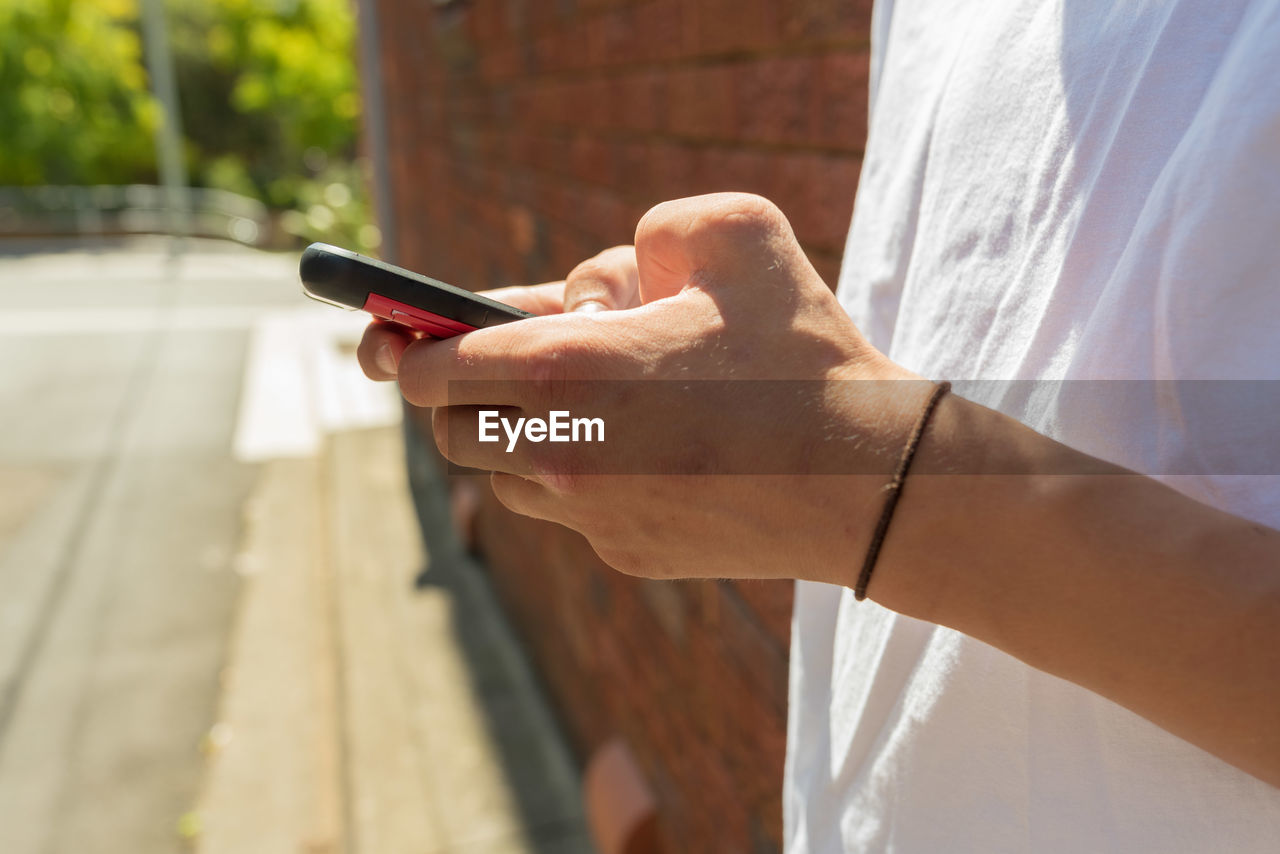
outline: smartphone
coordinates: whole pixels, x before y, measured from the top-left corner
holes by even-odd
[[[299,264],[304,293],[311,298],[349,310],[363,310],[381,319],[401,324],[436,338],[447,338],[477,329],[534,317],[530,313],[410,271],[325,243],[313,243],[304,250]]]

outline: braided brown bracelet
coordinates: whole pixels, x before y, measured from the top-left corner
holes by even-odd
[[[885,487],[886,494],[885,502],[854,589],[855,600],[865,600],[868,585],[908,472],[924,431],[932,414],[940,400],[950,389],[950,382],[943,382],[936,385],[928,401],[922,411],[905,446],[892,479]]]

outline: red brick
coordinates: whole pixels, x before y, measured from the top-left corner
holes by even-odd
[[[543,134],[529,138],[530,166],[542,172],[553,174],[563,174],[566,160],[562,138]]]
[[[724,190],[753,193],[773,199],[777,183],[775,169],[778,155],[757,151],[731,150],[718,150],[709,155],[709,159],[718,164],[718,171]]]
[[[567,155],[569,163],[569,172],[579,181],[611,187],[615,186],[614,165],[612,158],[613,150],[609,144],[595,136],[584,134],[577,134],[567,145]]]
[[[613,126],[624,130],[647,132],[666,126],[667,121],[666,94],[669,83],[667,75],[650,70],[620,75],[613,79],[611,95],[613,111]]]
[[[783,7],[787,4],[771,0],[702,0],[702,2],[689,4],[690,8],[696,10],[696,36],[700,56],[759,50],[777,42],[782,23]]]
[[[782,649],[789,647],[794,584],[790,581],[739,580],[730,583],[738,596],[754,613],[762,626]]]
[[[616,156],[618,189],[622,192],[640,194],[652,189],[649,146],[644,143],[634,142],[616,143]]]
[[[650,149],[650,174],[652,187],[661,200],[679,198],[694,194],[699,158],[698,150],[690,146],[676,143],[661,142],[654,143]]]
[[[770,143],[813,143],[818,134],[815,119],[818,112],[819,88],[821,63],[817,57],[803,56],[758,60],[739,66],[735,74],[736,92],[742,139]]]
[[[536,33],[546,33],[560,23],[560,17],[556,8],[558,4],[551,2],[531,2],[520,5],[524,11],[525,23],[530,31]]]
[[[536,72],[543,73],[556,71],[560,62],[559,56],[560,46],[558,39],[553,35],[545,35],[531,39],[530,53]]]
[[[519,69],[519,52],[513,47],[501,47],[486,53],[480,60],[481,76],[488,81],[505,80],[516,76]]]
[[[550,262],[554,277],[558,279],[564,277],[579,263],[595,254],[584,240],[567,228],[553,226],[549,237],[550,247]]]
[[[873,0],[790,0],[783,5],[785,10],[782,31],[786,39],[791,42],[823,44],[837,42],[865,42],[870,24],[870,16]]]
[[[601,250],[610,246],[632,242],[635,224],[629,217],[628,209],[614,192],[596,190],[589,194],[586,209],[588,220],[587,230]]]
[[[634,37],[637,60],[649,63],[659,63],[674,60],[696,52],[698,28],[696,5],[685,0],[655,0],[636,7],[634,14]]]
[[[731,66],[718,65],[696,67],[673,72],[667,82],[668,115],[667,128],[673,135],[702,139],[726,139],[735,136],[737,124],[737,106],[735,102],[735,71]]]
[[[788,217],[799,241],[816,248],[835,249],[842,245],[849,226],[859,165],[852,157],[815,154],[797,154],[779,157],[776,163],[777,186],[774,191],[774,200]]]
[[[612,120],[613,112],[610,80],[597,76],[592,76],[577,83],[572,90],[572,112],[567,118],[568,123],[576,127],[603,128],[608,127]]]
[[[591,19],[581,29],[581,42],[575,49],[587,58],[590,67],[599,68],[630,63],[636,54],[637,44],[635,37],[634,9],[622,8],[598,15]]]

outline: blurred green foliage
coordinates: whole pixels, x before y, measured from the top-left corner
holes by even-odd
[[[283,230],[306,239],[322,239],[373,250],[380,239],[371,224],[362,165],[356,156],[359,104],[354,52],[355,23],[350,0],[165,0],[181,103],[186,161],[193,185],[229,190],[261,200],[278,213]],[[154,135],[160,113],[149,92],[141,41],[139,0],[0,0],[0,185],[155,183]]]
[[[132,2],[121,0],[86,3],[63,0],[0,0],[0,185],[118,183],[155,181],[153,134],[159,116],[147,89],[147,80]]]

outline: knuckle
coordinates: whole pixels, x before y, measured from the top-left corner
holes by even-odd
[[[422,407],[431,406],[440,401],[433,400],[434,375],[427,349],[430,345],[427,340],[412,342],[405,350],[400,358],[398,377],[401,393],[405,400],[412,405]]]
[[[537,485],[517,475],[493,471],[490,475],[491,489],[495,498],[506,508],[516,514],[533,518],[548,519],[550,514],[545,502],[539,497]]]
[[[527,379],[528,385],[527,394],[537,414],[545,415],[546,411],[561,408],[568,394],[569,378],[568,355],[563,348],[541,348],[539,352],[529,357]]]
[[[665,232],[676,226],[684,217],[688,207],[689,199],[678,199],[661,202],[653,206],[643,214],[637,224],[636,233],[636,245],[638,249],[643,241]]]
[[[549,346],[543,345],[533,349],[526,358],[529,367],[528,376],[535,394],[540,399],[558,392],[567,378],[567,369],[566,364],[568,360],[567,346]]]
[[[547,406],[568,401],[573,395],[576,383],[589,378],[592,363],[598,360],[599,356],[588,340],[558,336],[554,339],[533,344],[523,356],[523,360],[527,366],[527,376],[531,386],[530,390],[535,399]]]
[[[620,272],[615,264],[610,263],[599,255],[581,262],[569,273],[566,281],[571,284],[592,281],[610,282],[620,278]]]
[[[593,549],[601,560],[610,567],[623,574],[635,577],[646,577],[645,563],[627,550],[603,545],[592,542]]]
[[[356,352],[357,360],[366,376],[372,379],[380,379],[384,372],[379,369],[375,362],[374,355],[381,341],[381,336],[374,328],[368,327],[364,332]]]
[[[517,476],[497,472],[493,472],[490,476],[490,486],[495,497],[506,509],[519,513],[521,508],[519,486],[521,485]]]
[[[551,461],[543,459],[535,459],[533,463],[536,476],[540,483],[562,499],[566,499],[583,496],[586,481],[581,473],[575,470],[562,459]]]
[[[620,244],[611,247],[600,252],[597,257],[610,259],[610,262],[615,264],[620,263],[624,264],[634,260],[634,246],[630,244]]]
[[[728,192],[712,194],[662,203],[650,209],[642,218],[637,228],[637,246],[647,251],[682,244],[690,246],[722,245],[724,241],[756,241],[769,240],[789,232],[789,224],[781,210],[767,198],[751,193]]]
[[[757,237],[776,233],[786,220],[780,209],[772,202],[762,196],[746,193],[727,193],[719,196],[705,214],[704,227],[718,231],[730,231],[740,236]]]

